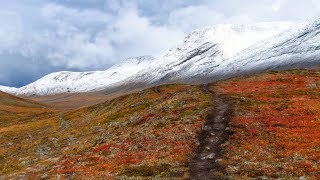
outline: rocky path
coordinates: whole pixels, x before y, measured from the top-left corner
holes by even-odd
[[[230,109],[229,104],[224,101],[220,96],[211,91],[207,85],[202,86],[202,91],[206,93],[210,93],[214,102],[214,107],[206,118],[206,122],[203,128],[198,137],[200,144],[195,151],[193,158],[189,164],[190,174],[190,179],[198,180],[223,179],[223,169],[219,166],[218,162],[221,155],[221,146],[227,139],[229,135],[227,128],[229,121]]]

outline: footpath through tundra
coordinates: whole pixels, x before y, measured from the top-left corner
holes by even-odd
[[[210,111],[207,117],[204,125],[201,132],[199,134],[198,139],[200,144],[195,150],[194,156],[189,164],[190,174],[190,179],[199,179],[203,180],[212,179],[222,179],[224,175],[223,171],[223,167],[219,166],[219,159],[222,154],[222,146],[227,140],[229,136],[228,126],[230,119],[231,110],[229,104],[223,100],[223,98],[209,89],[208,85],[202,85],[202,91],[206,94],[211,94],[214,107]]]

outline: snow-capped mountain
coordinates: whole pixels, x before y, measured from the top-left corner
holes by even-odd
[[[164,57],[157,60],[147,69],[141,71],[132,77],[115,85],[107,90],[112,92],[122,90],[129,90],[151,86],[170,83],[187,83],[196,84],[212,82],[223,79],[244,74],[269,70],[273,70],[311,67],[316,65],[320,65],[320,19],[310,24],[274,23],[263,23],[243,26],[225,25],[202,29],[193,32],[176,48],[169,51]]]
[[[121,90],[125,91],[157,85],[171,83],[190,83],[195,84],[211,82],[225,78],[247,73],[273,69],[287,69],[293,67],[306,67],[320,64],[320,19],[308,25],[285,22],[260,23],[248,25],[218,25],[197,30],[188,35],[178,46],[170,50],[163,56],[157,59],[150,57],[146,57],[132,58],[123,62],[122,64],[116,65],[105,71],[81,72],[61,72],[49,74],[35,82],[14,91],[19,95],[43,95],[73,92],[83,92],[103,90],[110,93]]]
[[[42,78],[30,84],[20,88],[15,91],[15,94],[20,95],[50,95],[64,93],[73,93],[94,91],[96,89],[100,89],[114,83],[118,82],[127,78],[133,75],[147,66],[155,59],[150,56],[142,56],[140,57],[135,57],[126,59],[122,63],[115,65],[108,69],[104,71],[78,72],[65,72],[67,71],[53,73],[45,76]]]
[[[308,24],[306,24],[300,27],[297,27],[291,30],[273,37],[264,41],[258,43],[225,61],[225,63],[218,69],[212,71],[210,77],[220,76],[224,78],[241,74],[256,72],[275,69],[304,68],[320,65],[320,19]]]
[[[252,45],[258,42],[272,37],[284,31],[292,28],[296,24],[289,22],[270,22],[268,23],[260,23],[248,25],[231,25],[233,24],[218,25],[197,30],[191,33],[176,47],[170,50],[167,54],[153,62],[149,67],[144,69],[135,75],[122,82],[112,85],[116,88],[108,88],[111,89],[118,90],[118,87],[125,87],[135,88],[141,85],[154,85],[179,82],[180,83],[200,83],[199,78],[194,77],[204,77],[211,72],[223,64],[224,64],[227,59],[231,57]]]
[[[16,94],[15,93],[17,90],[18,89],[13,87],[1,86],[0,84],[0,91],[12,94]]]

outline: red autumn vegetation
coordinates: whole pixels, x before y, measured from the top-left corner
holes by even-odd
[[[28,101],[5,94],[0,93],[0,178],[9,179],[25,178],[34,179],[85,179],[89,177],[99,179],[108,179],[153,178],[188,178],[189,169],[186,165],[190,159],[198,143],[197,134],[202,128],[206,117],[214,104],[211,95],[204,93],[199,86],[179,85],[166,85],[155,89],[149,89],[116,98],[92,106],[63,111],[48,107],[32,101]],[[230,127],[231,134],[227,142],[223,144],[223,156],[216,161],[224,168],[220,175],[229,179],[296,179],[301,176],[310,179],[320,179],[320,72],[315,70],[293,70],[281,72],[273,72],[231,79],[211,85],[212,90],[223,95],[233,108],[233,114],[231,118]],[[59,108],[64,107],[63,102],[59,102]]]
[[[274,72],[248,77],[237,78],[218,83],[214,88],[225,94],[226,98],[230,100],[234,107],[234,115],[231,122],[231,129],[233,134],[230,138],[227,146],[224,151],[224,158],[221,164],[223,164],[229,177],[237,178],[256,177],[294,179],[302,176],[312,179],[320,179],[320,71],[294,70],[283,72]]]
[[[44,109],[50,113],[39,117],[32,113],[23,120],[16,122],[11,126],[0,128],[0,142],[6,145],[1,150],[5,156],[0,156],[0,174],[13,179],[17,177],[36,178],[69,178],[80,179],[89,177],[106,179],[136,177],[185,177],[189,170],[185,165],[191,157],[197,142],[197,134],[201,129],[208,111],[212,106],[211,99],[208,94],[202,93],[200,86],[176,85],[159,86],[156,90],[148,89],[132,94],[123,96],[92,106],[71,110],[64,111]],[[15,117],[15,111],[9,117]]]

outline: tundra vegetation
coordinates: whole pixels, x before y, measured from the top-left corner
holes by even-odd
[[[208,114],[215,105],[210,94],[203,91],[202,86],[182,85],[164,85],[115,98],[98,104],[80,108],[64,110],[35,102],[15,97],[4,93],[0,93],[0,178],[63,178],[81,179],[89,177],[98,178],[148,178],[152,177],[167,178],[188,178],[189,172],[188,162],[194,155],[196,148],[199,144],[198,135],[203,128]],[[224,98],[230,105],[233,111],[229,125],[230,136],[222,146],[222,156],[215,160],[223,167],[217,175],[232,179],[251,178],[275,178],[293,179],[299,177],[304,177],[312,179],[320,179],[320,71],[314,70],[289,70],[291,71],[271,72],[234,78],[209,85],[209,88]]]
[[[271,178],[296,179],[299,177],[304,177],[308,179],[320,179],[320,71],[314,70],[292,70],[283,72],[270,72],[257,75],[236,78],[218,83],[212,86],[213,89],[220,92],[232,103],[234,111],[230,126],[230,128],[233,133],[230,137],[224,152],[224,156],[220,163],[224,166],[226,173],[231,179],[256,177],[254,178]]]

